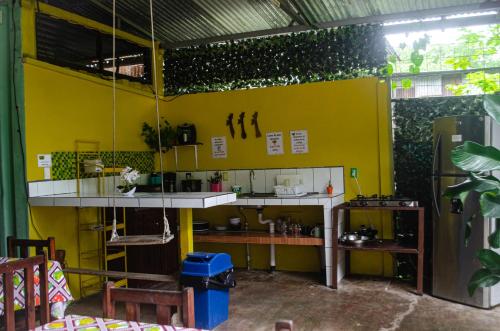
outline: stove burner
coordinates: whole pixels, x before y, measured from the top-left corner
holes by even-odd
[[[418,207],[418,201],[414,201],[408,198],[402,197],[395,197],[391,195],[383,195],[379,196],[375,194],[368,197],[363,195],[359,195],[354,199],[350,200],[350,206],[359,207],[405,207]]]

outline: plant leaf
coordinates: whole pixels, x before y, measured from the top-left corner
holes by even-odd
[[[500,169],[500,151],[492,146],[484,146],[467,140],[463,145],[459,146],[452,150],[452,156],[451,154],[452,161],[456,166],[465,171],[478,172],[485,172]]]
[[[485,192],[481,194],[479,201],[480,201],[481,211],[484,217],[490,217],[499,218],[500,216],[500,196],[495,192]]]
[[[401,84],[403,88],[404,89],[408,89],[412,87],[412,83],[411,79],[406,78],[401,80]]]
[[[475,191],[480,193],[488,191],[495,191],[500,189],[500,182],[496,178],[492,176],[484,177],[480,177],[473,175],[461,183],[456,185],[450,186],[446,189],[443,195],[444,196],[452,198],[456,197],[460,197],[464,203],[466,196],[461,195],[470,191]]]
[[[478,287],[490,287],[494,285],[500,281],[500,274],[494,272],[488,269],[483,268],[476,271],[471,278],[468,284],[468,291],[470,296],[472,296]]]
[[[489,115],[493,118],[494,118],[497,123],[500,123],[500,94],[491,94],[489,95],[484,95],[483,100],[483,102],[484,108]]]
[[[497,227],[494,233],[491,234],[488,238],[489,244],[490,244],[492,248],[500,248],[500,228],[498,227]]]
[[[491,270],[496,270],[500,271],[500,255],[498,254],[494,251],[490,249],[480,249],[476,254],[479,260],[483,266],[484,267]]]

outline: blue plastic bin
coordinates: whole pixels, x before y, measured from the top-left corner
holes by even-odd
[[[233,276],[233,268],[230,255],[223,253],[213,253],[196,252],[188,254],[187,258],[183,262],[183,269],[181,275],[181,283],[185,286],[194,287],[195,313],[195,324],[196,328],[207,329],[212,329],[228,319],[229,293],[229,288],[234,287],[235,283]]]

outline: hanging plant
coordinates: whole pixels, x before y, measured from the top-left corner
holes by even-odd
[[[160,135],[162,150],[166,151],[170,150],[176,141],[176,133],[167,120],[164,120],[164,124],[160,124]],[[157,129],[148,124],[149,123],[144,122],[142,127],[142,131],[141,135],[144,139],[144,141],[149,148],[155,151],[159,152],[158,136]]]

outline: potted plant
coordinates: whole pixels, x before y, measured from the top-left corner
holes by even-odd
[[[140,176],[139,172],[127,166],[120,173],[120,180],[121,184],[117,187],[122,194],[126,196],[133,196],[136,190],[136,183]]]
[[[210,186],[210,191],[213,192],[222,192],[222,175],[220,171],[216,171],[213,176],[211,176],[209,180]]]
[[[160,124],[160,132],[161,146],[163,151],[167,151],[171,149],[175,145],[176,139],[176,133],[167,120],[164,120],[164,124]],[[158,132],[156,128],[144,122],[142,128],[141,136],[144,137],[144,141],[148,147],[155,151],[159,152]]]

